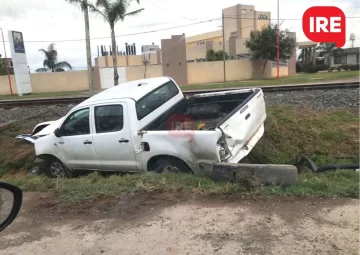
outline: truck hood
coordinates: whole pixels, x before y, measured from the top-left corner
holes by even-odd
[[[63,117],[59,119],[54,121],[49,121],[40,123],[37,125],[36,125],[31,134],[22,134],[15,137],[15,138],[24,140],[31,143],[35,143],[35,142],[37,139],[52,133],[54,132],[56,128],[58,128],[60,124],[63,120],[66,117]],[[37,132],[36,129],[41,126],[45,126],[44,128]]]

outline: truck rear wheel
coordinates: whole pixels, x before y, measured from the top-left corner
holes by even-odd
[[[192,173],[192,170],[182,161],[178,159],[170,157],[162,157],[164,158],[159,158],[154,164],[150,171],[157,173]]]

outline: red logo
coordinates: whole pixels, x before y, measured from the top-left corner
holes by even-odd
[[[302,21],[302,25],[303,31],[307,38],[315,42],[335,42],[337,47],[341,47],[345,45],[346,39],[346,20],[344,12],[340,9],[336,7],[332,6],[318,6],[307,9],[303,15]]]
[[[169,133],[169,135],[180,138],[187,138],[192,139],[194,134],[194,130],[196,129],[194,120],[189,116],[187,115],[172,115],[168,120],[166,123],[166,127]]]

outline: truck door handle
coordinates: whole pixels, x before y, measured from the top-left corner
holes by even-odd
[[[87,140],[83,142],[85,143],[83,144],[92,144],[92,142]]]
[[[130,141],[126,139],[121,138],[123,139],[119,140],[119,143],[128,143]]]

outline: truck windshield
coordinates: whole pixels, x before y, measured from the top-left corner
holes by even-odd
[[[163,104],[165,103],[176,95],[179,91],[177,87],[174,83],[173,81],[169,81],[158,88],[152,91],[140,99],[136,102],[136,108],[137,116],[138,120],[140,120],[155,110]]]

